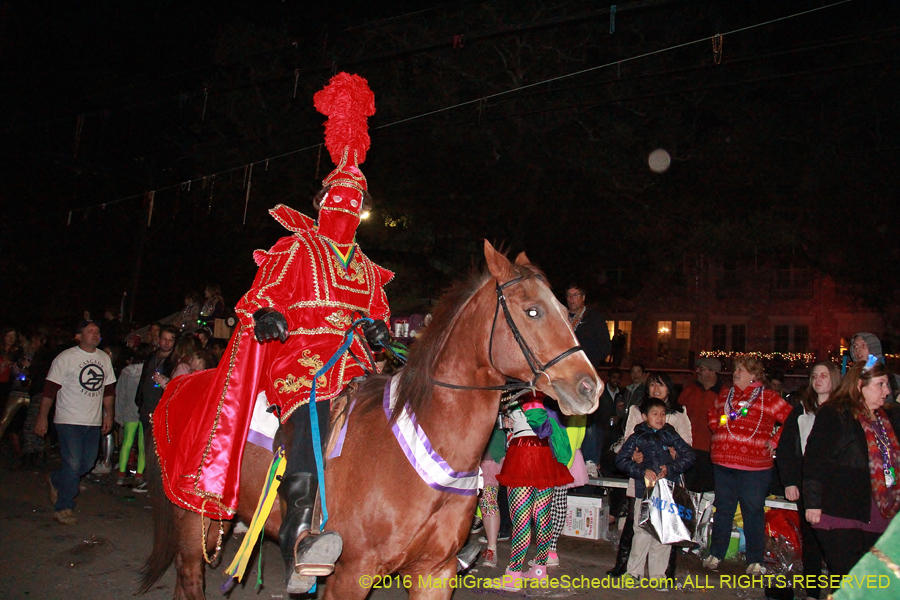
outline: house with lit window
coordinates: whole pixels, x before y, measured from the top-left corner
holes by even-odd
[[[599,308],[605,313],[611,338],[619,329],[625,334],[627,342],[624,366],[638,361],[649,368],[689,368],[700,354],[727,357],[733,353],[758,352],[765,356],[782,358],[791,364],[806,363],[838,356],[846,349],[851,336],[858,331],[869,331],[881,337],[885,327],[883,315],[866,307],[850,289],[836,284],[833,279],[809,267],[768,268],[721,263],[713,266],[700,264],[682,274],[674,283],[643,282],[640,286],[631,285],[632,294],[623,294],[621,289],[609,284]],[[606,281],[621,281],[621,273]]]

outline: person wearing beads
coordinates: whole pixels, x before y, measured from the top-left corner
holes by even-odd
[[[820,409],[807,442],[803,465],[803,495],[805,502],[805,515],[820,542],[826,563],[832,575],[846,575],[886,530],[900,508],[900,484],[898,478],[900,447],[897,434],[900,429],[900,409],[884,404],[891,390],[889,381],[891,374],[875,355],[870,355],[866,362],[858,361],[849,369],[839,388]]]
[[[819,575],[822,567],[822,550],[811,526],[805,518],[804,505],[805,499],[801,498],[801,467],[809,436],[820,407],[826,402],[839,387],[841,380],[840,370],[832,361],[824,361],[815,364],[810,372],[808,388],[802,393],[800,403],[795,407],[785,423],[776,459],[779,475],[785,487],[785,496],[788,500],[798,502],[802,547],[803,575]],[[807,598],[819,599],[820,591],[815,579],[806,579]]]
[[[555,487],[573,482],[573,478],[566,466],[573,454],[566,431],[548,415],[543,403],[544,395],[538,391],[523,397],[522,404],[508,413],[504,420],[504,428],[508,430],[508,448],[501,472],[497,477],[499,484],[508,488],[510,510],[513,522],[510,561],[504,576],[504,589],[516,591],[524,587],[523,578],[538,581],[529,585],[547,585],[547,563],[552,540],[551,506]],[[531,521],[534,521],[537,553],[530,570],[522,572],[531,537]]]
[[[775,425],[785,423],[792,410],[791,406],[772,390],[765,387],[762,363],[750,355],[740,355],[734,359],[733,385],[729,388],[723,387],[714,405],[708,410],[708,420],[712,435],[711,455],[715,486],[715,513],[710,554],[703,563],[706,568],[716,571],[727,550],[736,509],[739,502],[742,511],[746,541],[747,575],[762,576],[766,571],[762,565],[765,547],[765,501],[774,466],[774,454],[783,428],[775,429]]]

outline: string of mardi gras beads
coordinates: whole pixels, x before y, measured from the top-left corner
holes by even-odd
[[[736,440],[745,442],[751,440],[756,434],[761,424],[764,412],[764,404],[763,387],[761,386],[754,391],[746,405],[741,408],[740,412],[732,410],[732,405],[735,389],[733,386],[729,391],[725,405],[725,414],[721,415],[720,420],[720,424],[725,426],[729,434],[733,436]],[[747,415],[750,408],[757,398],[761,399],[760,415],[756,427],[751,435],[746,438],[742,438],[730,431],[730,421]]]
[[[875,416],[875,423],[877,427],[873,427],[873,431],[875,435],[876,444],[882,456],[885,481],[887,487],[892,487],[896,482],[895,470],[892,464],[890,449],[890,441],[880,416],[876,411]]]
[[[585,313],[586,307],[582,307],[576,314],[571,317],[571,323],[573,331],[577,330],[577,329],[581,322]]]

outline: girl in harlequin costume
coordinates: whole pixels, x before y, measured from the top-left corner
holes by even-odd
[[[312,535],[313,508],[319,483],[313,445],[311,398],[313,379],[316,383],[315,409],[323,447],[328,439],[330,403],[352,379],[374,369],[364,344],[386,344],[390,338],[384,322],[390,315],[383,287],[394,275],[370,261],[357,246],[354,236],[368,195],[366,180],[359,168],[369,146],[366,119],[374,113],[374,96],[363,78],[339,72],[314,98],[316,109],[329,117],[325,125],[326,145],[337,168],[327,176],[314,204],[318,212],[318,221],[281,204],[268,212],[291,233],[267,251],[258,250],[253,254],[259,269],[251,289],[241,298],[235,310],[239,323],[217,369],[200,371],[172,381],[153,416],[154,431],[166,431],[167,435],[155,435],[164,490],[172,503],[215,519],[231,519],[237,507],[241,460],[255,402],[263,397],[280,419],[287,455],[286,469],[278,491],[286,506],[280,533],[281,548],[286,567],[286,592],[305,593],[316,583],[316,577],[329,574],[343,547],[336,531]],[[375,320],[365,328],[365,340],[356,332],[349,347],[326,373],[318,373],[342,346],[352,323],[361,315]]]
[[[567,465],[569,471],[573,478],[572,482],[563,486],[557,486],[554,490],[551,509],[552,521],[552,530],[551,541],[547,563],[547,567],[556,567],[560,565],[557,549],[558,540],[564,528],[568,505],[568,493],[569,489],[586,486],[589,482],[589,476],[581,448],[585,433],[587,416],[574,416],[562,417],[558,411],[551,409],[550,414],[552,418],[563,425],[567,434],[573,453]]]
[[[497,477],[498,482],[508,488],[510,511],[513,523],[510,562],[504,578],[504,588],[517,590],[525,586],[521,578],[543,580],[547,578],[546,566],[552,539],[551,503],[555,487],[574,482],[566,466],[573,454],[566,432],[549,416],[543,404],[544,394],[536,392],[525,397],[524,402],[507,415],[504,425],[508,431],[509,445],[501,472]],[[531,521],[535,523],[537,547],[537,554],[530,569],[524,573],[522,571],[531,536]]]

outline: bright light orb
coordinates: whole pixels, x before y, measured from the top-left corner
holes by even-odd
[[[666,150],[660,148],[651,152],[648,158],[648,163],[650,168],[654,173],[661,174],[668,170],[671,164],[671,158],[669,154]]]
[[[371,213],[369,212],[371,211],[363,211],[360,215],[360,219],[365,220],[369,218]]]

